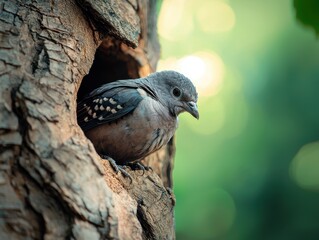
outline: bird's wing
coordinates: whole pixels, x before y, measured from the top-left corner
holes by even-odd
[[[139,86],[133,81],[128,81],[124,80],[112,83],[106,84],[99,88],[93,91],[86,97],[78,103],[77,109],[77,113],[78,123],[85,132],[99,125],[112,122],[117,120],[133,111],[143,99],[139,91],[137,90]]]

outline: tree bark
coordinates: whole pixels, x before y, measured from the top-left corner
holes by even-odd
[[[165,147],[144,160],[144,164],[152,166],[153,171],[127,170],[133,177],[132,183],[120,174],[116,174],[107,162],[99,157],[90,141],[85,137],[76,120],[76,101],[88,92],[102,84],[119,79],[140,77],[155,71],[159,55],[159,47],[156,30],[156,2],[144,0],[109,1],[99,0],[56,1],[26,0],[8,1],[0,0],[0,172],[0,239],[175,239],[173,214],[174,198],[171,191],[174,148],[173,140]]]

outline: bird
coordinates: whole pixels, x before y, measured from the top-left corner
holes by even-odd
[[[131,163],[135,163],[143,169],[144,165],[139,164],[142,159],[166,145],[173,136],[178,126],[178,115],[183,112],[187,112],[197,119],[199,119],[199,113],[197,104],[198,96],[196,89],[191,80],[179,72],[173,71],[160,71],[149,75],[143,78],[120,80],[105,84],[99,87],[91,92],[78,102],[77,107],[77,120],[79,125],[88,139],[92,142],[98,154],[103,158],[109,160],[116,172],[120,171],[126,176],[130,177],[123,167]]]

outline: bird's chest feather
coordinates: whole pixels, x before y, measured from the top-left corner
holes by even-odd
[[[137,160],[157,150],[167,143],[174,134],[177,127],[177,118],[170,115],[169,110],[160,103],[150,98],[146,98],[145,100],[141,101],[137,108],[129,115],[114,122],[105,124],[93,129],[86,134],[92,141],[98,152],[109,155],[119,162],[125,163],[124,162]],[[89,135],[94,136],[92,139]]]
[[[177,121],[176,117],[171,116],[167,108],[160,103],[151,99],[147,99],[142,101],[136,110],[132,113],[132,117],[127,121],[120,123],[125,125],[124,127],[126,130],[125,134],[129,139],[138,137],[146,147],[153,144],[155,146],[149,146],[155,148],[162,147],[158,145],[165,145],[173,135],[177,127]]]

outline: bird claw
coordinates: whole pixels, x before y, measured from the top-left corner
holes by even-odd
[[[113,158],[103,155],[100,155],[102,159],[108,160],[113,169],[116,173],[121,172],[123,176],[129,178],[132,184],[133,180],[133,179],[131,175],[124,169],[126,167],[124,166],[118,165]]]
[[[143,172],[142,176],[143,174],[144,176],[145,171],[153,170],[150,166],[146,166],[140,162],[132,162],[127,164],[133,169],[135,169],[142,170]]]

